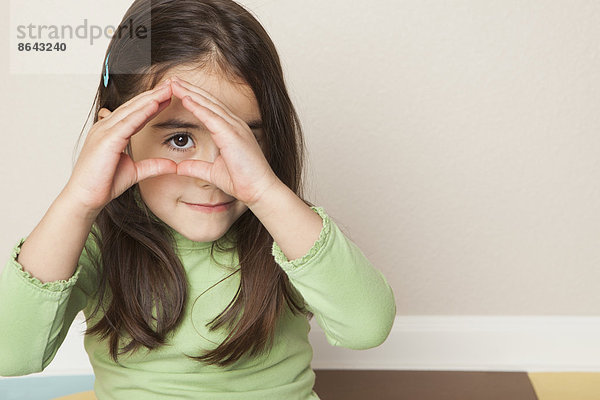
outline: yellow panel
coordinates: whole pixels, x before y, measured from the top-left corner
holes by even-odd
[[[600,373],[576,372],[529,372],[528,376],[535,390],[539,400],[600,400]]]
[[[94,391],[88,391],[84,392],[81,392],[69,395],[56,398],[52,399],[53,400],[97,400],[96,395],[95,397]]]

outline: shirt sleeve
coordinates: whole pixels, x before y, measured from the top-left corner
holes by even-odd
[[[324,330],[327,340],[331,345],[354,349],[368,349],[382,344],[390,333],[396,314],[396,306],[393,292],[382,273],[374,268],[355,243],[346,237],[322,207],[311,207],[324,221],[319,237],[305,255],[295,260],[288,260],[276,242],[272,246],[272,253],[277,263],[287,274],[293,286],[300,292],[309,310],[314,314],[318,324]]]
[[[87,296],[92,284],[91,266],[84,247],[76,269],[72,277],[67,280],[61,280],[43,283],[24,270],[22,265],[16,259],[26,238],[25,236],[13,247],[9,260],[0,275],[0,355],[0,376],[20,376],[42,371],[50,364],[64,340],[75,317],[87,305]],[[88,241],[92,239],[90,234]]]

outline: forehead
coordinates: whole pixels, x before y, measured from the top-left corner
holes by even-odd
[[[260,119],[260,113],[257,100],[250,86],[240,80],[239,82],[235,82],[225,77],[221,74],[200,68],[187,66],[178,66],[167,71],[157,84],[173,76],[176,76],[192,84],[209,93],[221,102],[232,112],[239,117],[245,120],[251,120]]]

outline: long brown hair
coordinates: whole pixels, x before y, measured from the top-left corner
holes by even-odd
[[[94,123],[98,121],[98,111],[103,107],[112,111],[136,95],[155,86],[170,68],[189,63],[218,72],[223,78],[245,83],[251,87],[258,101],[267,145],[266,157],[275,174],[309,206],[314,205],[302,197],[302,173],[305,148],[300,121],[287,92],[278,54],[266,31],[250,12],[231,0],[136,0],[125,14],[107,49],[109,77],[107,88],[101,78],[94,102]],[[137,183],[106,205],[97,217],[91,232],[99,256],[91,259],[98,273],[98,302],[88,321],[103,307],[104,314],[96,325],[87,329],[85,334],[98,334],[102,339],[109,338],[111,358],[118,363],[118,355],[137,350],[142,345],[152,350],[164,344],[166,334],[178,326],[185,312],[187,288],[186,272],[174,249],[174,239],[167,226],[152,213],[140,199]],[[211,331],[227,323],[230,334],[217,348],[200,356],[187,356],[198,361],[221,366],[230,365],[245,355],[254,356],[269,350],[273,343],[275,326],[285,307],[289,306],[294,314],[300,313],[312,317],[301,297],[271,254],[273,238],[252,212],[248,209],[231,227],[223,237],[213,242],[210,251],[237,251],[239,256],[240,285],[236,294],[225,310],[209,323]],[[116,34],[127,25],[151,27],[150,46],[145,48],[136,37]],[[128,333],[133,339],[117,354],[121,333]],[[224,245],[234,236],[234,247]],[[105,291],[109,300],[104,308]],[[153,316],[154,306],[158,313]]]

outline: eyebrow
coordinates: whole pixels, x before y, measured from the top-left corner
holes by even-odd
[[[169,130],[176,129],[191,129],[202,130],[206,129],[204,125],[200,125],[193,123],[188,122],[181,119],[176,118],[172,118],[152,125],[152,128],[159,129]],[[253,130],[258,129],[263,129],[262,120],[252,120],[245,123]]]

